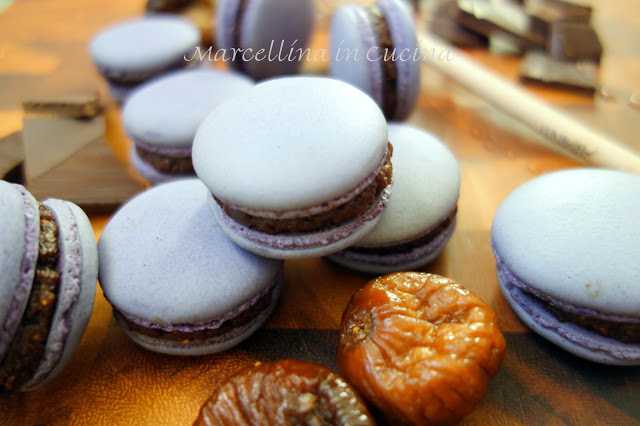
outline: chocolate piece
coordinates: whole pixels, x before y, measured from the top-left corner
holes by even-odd
[[[148,0],[145,7],[145,12],[158,13],[169,13],[181,11],[195,1],[193,0]]]
[[[589,23],[560,22],[554,22],[551,26],[551,34],[549,40],[548,50],[553,58],[564,60],[592,60],[599,63],[603,50],[596,32]]]
[[[501,55],[521,55],[523,52],[521,46],[521,44],[517,38],[510,34],[502,32],[497,32],[492,34],[489,38],[489,50],[492,54]]]
[[[525,57],[522,63],[520,74],[521,79],[526,82],[539,83],[552,87],[582,91],[593,96],[598,85],[597,70],[596,64],[591,62],[586,61],[578,63],[557,60],[542,52],[528,52]]]
[[[455,20],[459,10],[457,4],[457,0],[443,0],[436,5],[427,22],[427,25],[430,32],[458,47],[466,48],[481,47],[486,46],[487,42],[486,37],[459,24]]]
[[[530,24],[530,19],[522,7],[514,3],[506,3],[502,4],[498,7],[488,0],[457,0],[458,11],[456,17],[456,21],[460,24],[487,37],[497,33],[505,33],[511,35],[518,43],[521,49],[543,48],[547,45],[547,40],[543,35],[534,33],[529,30]]]
[[[377,178],[359,194],[351,200],[331,210],[307,217],[288,219],[272,219],[255,216],[236,210],[216,199],[218,203],[224,210],[225,214],[237,222],[255,230],[269,234],[310,232],[333,226],[338,226],[364,214],[374,205],[380,194],[392,181],[392,168],[391,163],[392,147],[389,142],[385,163]]]
[[[39,252],[34,280],[25,312],[8,350],[0,365],[0,393],[9,392],[17,389],[31,378],[39,364],[44,353],[48,334],[53,316],[60,277],[56,269],[58,258],[57,226],[50,211],[39,204],[40,223],[39,246]]]
[[[590,7],[560,0],[527,0],[525,7],[525,11],[530,17],[530,31],[539,35],[548,40],[551,32],[551,26],[554,22],[567,21],[586,24],[590,22],[592,10]]]
[[[22,134],[24,142],[26,176],[29,183],[68,158],[95,139],[103,135],[105,131],[105,118],[103,114],[98,114],[92,117],[76,118],[59,114],[55,115],[34,114],[25,112]],[[44,107],[45,103],[42,108],[35,109],[54,111],[55,108]]]
[[[89,118],[98,115],[102,110],[102,106],[97,91],[87,91],[85,92],[78,92],[59,94],[39,97],[34,99],[23,101],[23,109],[25,114],[43,114],[63,117],[80,118]]]
[[[14,132],[4,137],[0,138],[0,178],[9,182],[21,184],[25,183],[24,159],[25,157],[22,136],[22,132]]]

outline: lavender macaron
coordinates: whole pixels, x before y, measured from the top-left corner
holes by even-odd
[[[93,37],[89,47],[90,54],[98,70],[107,79],[112,96],[118,101],[124,101],[133,88],[143,82],[167,72],[187,66],[201,42],[200,32],[196,26],[186,19],[173,15],[158,14],[131,19],[108,26]]]
[[[498,281],[505,297],[521,320],[538,334],[573,354],[599,363],[621,365],[640,365],[640,218],[640,176],[605,169],[579,168],[545,174],[518,187],[502,202],[494,217],[491,230],[491,240],[497,263]]]
[[[56,376],[70,360],[82,337],[92,312],[98,267],[95,238],[90,222],[82,210],[74,204],[62,200],[50,199],[39,202],[22,186],[0,181],[0,266],[0,393],[33,390],[43,385]]]
[[[305,49],[313,28],[313,0],[219,0],[217,4],[216,42],[233,68],[248,75],[257,80],[278,76],[296,74],[307,56]]]
[[[253,86],[253,81],[242,74],[216,70],[203,66],[176,71],[154,79],[138,87],[130,96],[124,104],[122,115],[123,124],[128,136],[133,142],[130,157],[132,163],[140,175],[152,183],[157,183],[194,174],[191,156],[192,143],[198,128],[202,121],[213,109],[235,95]]]
[[[356,242],[370,231],[380,219],[391,193],[392,169],[391,160],[392,148],[388,141],[387,124],[379,108],[367,95],[350,85],[330,78],[310,77],[287,77],[265,81],[214,110],[203,122],[196,135],[193,148],[193,161],[196,172],[210,191],[208,201],[221,227],[233,241],[250,251],[263,256],[283,259],[322,256],[342,249]]]
[[[331,53],[330,74],[335,78],[351,83],[371,96],[383,111],[386,119],[399,121],[407,118],[415,107],[420,89],[420,76],[421,64],[415,27],[409,6],[403,0],[381,0],[372,5],[366,6],[352,4],[344,5],[338,9],[333,18],[330,31],[330,49]]]
[[[441,253],[454,231],[456,224],[457,203],[460,189],[460,170],[457,160],[445,145],[432,135],[419,128],[404,123],[389,123],[389,139],[394,147],[393,161],[394,179],[393,194],[381,219],[372,231],[354,245],[328,257],[335,262],[359,271],[379,274],[420,268],[433,260]]]
[[[225,350],[243,341],[261,326],[275,307],[280,291],[282,262],[257,256],[248,252],[232,243],[212,218],[206,200],[207,189],[197,178],[172,181],[156,186],[138,195],[121,207],[107,224],[97,245],[100,259],[99,280],[105,296],[112,306],[115,319],[124,332],[136,343],[149,350],[176,355],[201,355]]]

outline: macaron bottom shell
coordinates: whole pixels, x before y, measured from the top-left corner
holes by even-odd
[[[282,273],[279,273],[275,279],[272,287],[270,303],[267,308],[260,312],[249,322],[239,327],[234,328],[228,332],[205,340],[194,340],[187,342],[182,342],[152,337],[133,330],[128,326],[122,315],[114,309],[114,317],[117,323],[126,335],[135,343],[148,350],[169,355],[190,356],[206,355],[224,351],[237,345],[248,338],[262,326],[269,317],[275,308],[278,302],[281,290],[282,282]]]
[[[425,244],[416,247],[408,251],[397,252],[397,253],[392,252],[394,246],[382,247],[386,252],[378,254],[370,252],[364,253],[348,248],[336,253],[327,256],[327,259],[345,267],[361,272],[377,274],[381,274],[406,270],[414,270],[430,263],[440,254],[453,234],[456,226],[456,219],[454,219],[446,228]]]
[[[306,234],[284,235],[272,235],[254,230],[240,224],[227,216],[212,196],[208,195],[208,204],[220,227],[231,240],[241,247],[255,254],[269,258],[280,259],[293,259],[325,256],[339,251],[354,244],[372,230],[378,222],[390,198],[392,185],[388,185],[381,193],[378,199],[374,204],[364,215],[345,224],[324,230]]]
[[[129,155],[131,164],[142,177],[153,184],[158,184],[170,181],[171,180],[192,177],[192,175],[184,174],[177,174],[165,173],[158,170],[139,156],[134,145],[132,146]]]
[[[614,339],[608,338],[568,322],[561,322],[556,318],[537,300],[518,287],[527,285],[520,281],[519,285],[514,284],[520,280],[511,273],[494,248],[497,264],[497,272],[498,282],[504,296],[518,317],[530,328],[539,335],[565,350],[584,359],[604,364],[627,366],[640,365],[640,344],[624,343]]]

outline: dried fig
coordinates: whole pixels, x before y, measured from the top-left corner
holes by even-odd
[[[407,272],[386,275],[373,280],[353,295],[342,317],[338,358],[340,372],[355,388],[393,424],[448,424],[457,422],[470,413],[486,394],[491,378],[496,374],[503,360],[506,346],[503,336],[497,327],[497,317],[488,305],[452,280],[432,274]]]
[[[364,402],[346,381],[326,367],[316,364],[290,360],[282,360],[274,363],[266,363],[242,370],[228,378],[204,404],[194,425],[272,425],[375,425]]]

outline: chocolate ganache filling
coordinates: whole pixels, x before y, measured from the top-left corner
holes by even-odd
[[[261,314],[269,309],[279,290],[280,275],[278,275],[271,286],[260,294],[244,309],[238,309],[238,312],[231,312],[227,317],[220,319],[214,319],[210,324],[192,325],[187,324],[167,327],[157,326],[153,324],[141,324],[114,309],[114,316],[124,324],[129,330],[149,337],[188,345],[209,340],[243,328],[248,325]]]
[[[346,250],[357,253],[382,255],[387,254],[394,254],[409,253],[419,247],[425,246],[447,229],[455,219],[457,211],[457,204],[452,211],[438,224],[425,234],[413,240],[400,244],[385,246],[374,247],[360,246],[352,246],[346,249]]]
[[[561,309],[546,301],[535,296],[531,296],[539,302],[560,322],[569,322],[581,327],[599,334],[605,337],[617,340],[624,343],[640,343],[640,323],[636,324],[629,324],[605,320],[571,312]]]
[[[137,145],[135,149],[138,155],[155,169],[161,172],[171,174],[184,174],[191,175],[195,174],[191,156],[172,156],[158,153],[154,153]]]
[[[48,335],[51,326],[60,279],[60,275],[56,270],[59,254],[58,237],[58,229],[51,212],[39,203],[40,226],[38,256],[34,279],[27,305],[20,324],[5,356],[0,363],[0,392],[9,392],[19,388],[31,379],[44,354]]]
[[[227,216],[244,226],[271,235],[283,233],[290,234],[312,232],[339,226],[365,214],[376,203],[382,192],[392,181],[392,168],[391,159],[393,148],[389,142],[382,167],[376,178],[361,192],[350,200],[330,210],[320,213],[298,218],[276,219],[256,216],[239,210],[225,204],[214,196],[215,201],[221,206]]]
[[[383,83],[383,102],[382,109],[386,117],[394,117],[397,102],[397,68],[395,62],[395,54],[390,31],[386,20],[380,8],[374,6],[370,6],[366,8],[371,18],[373,26],[379,45],[382,64]]]
[[[506,279],[505,286],[511,291],[513,287],[521,290],[524,294],[540,304],[549,313],[560,322],[568,322],[604,337],[609,338],[625,343],[635,344],[640,343],[640,317],[628,317],[601,313],[584,309],[579,309],[572,310],[562,302],[555,299],[548,295],[537,292],[532,292],[530,288],[522,282],[507,268],[502,259],[493,248],[500,274]]]

